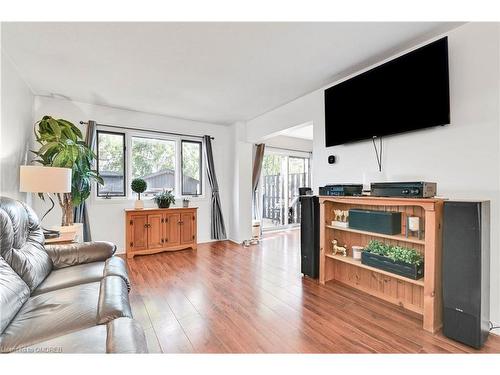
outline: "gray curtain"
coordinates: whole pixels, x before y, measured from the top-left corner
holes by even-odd
[[[83,239],[85,242],[92,241],[91,236],[89,220],[87,207],[85,202],[74,208],[74,222],[83,224]],[[97,125],[95,121],[89,120],[87,125],[87,129],[85,138],[85,142],[87,146],[93,150],[95,149],[96,135],[96,129]]]
[[[204,148],[207,165],[207,177],[212,191],[211,202],[211,238],[219,240],[227,238],[225,226],[222,214],[221,207],[218,184],[216,176],[211,142],[211,137],[207,135],[203,136],[204,144]]]
[[[255,148],[255,154],[253,164],[252,180],[252,184],[253,216],[254,219],[260,219],[261,215],[260,214],[259,203],[257,197],[257,190],[259,183],[261,172],[264,155],[265,148],[265,144],[257,144]]]

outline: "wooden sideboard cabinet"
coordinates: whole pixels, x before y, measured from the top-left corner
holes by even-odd
[[[190,248],[196,250],[197,246],[197,208],[193,207],[187,208],[171,208],[165,209],[153,208],[139,209],[125,209],[126,241],[126,249],[127,257],[131,258],[137,255],[151,254],[166,251],[180,250]]]

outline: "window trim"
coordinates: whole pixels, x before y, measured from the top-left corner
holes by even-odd
[[[198,141],[187,139],[182,139],[181,137],[180,144],[180,159],[181,167],[180,172],[181,196],[186,197],[188,196],[195,197],[201,196],[203,193],[203,141]],[[193,194],[185,193],[184,188],[184,165],[183,144],[186,143],[199,144],[199,163],[200,169],[199,167],[200,194]]]
[[[100,173],[99,166],[99,134],[107,134],[118,135],[122,136],[122,140],[123,148],[122,146],[123,156],[123,194],[117,194],[109,195],[109,193],[104,194],[100,194],[99,189],[100,184],[96,184],[96,195],[98,198],[109,199],[116,197],[120,198],[127,197],[128,193],[127,188],[127,168],[126,170],[127,162],[126,163],[127,155],[127,149],[126,132],[118,132],[114,131],[102,130],[97,129],[96,132],[96,169],[98,173]]]
[[[194,200],[206,200],[206,194],[205,187],[208,185],[205,183],[206,175],[206,166],[203,154],[204,141],[195,137],[185,136],[178,136],[167,134],[166,135],[150,132],[144,129],[125,129],[122,131],[114,131],[110,128],[103,125],[98,125],[97,132],[125,134],[125,155],[124,159],[125,167],[125,195],[121,196],[116,195],[107,197],[97,195],[97,188],[93,195],[97,202],[116,202],[126,200],[134,200],[135,196],[131,189],[130,185],[127,186],[126,181],[130,181],[132,176],[132,168],[130,164],[132,148],[132,137],[150,138],[153,139],[174,141],[176,149],[175,191],[175,195],[176,199],[181,199],[186,198]],[[202,147],[200,156],[201,162],[201,193],[198,195],[182,195],[182,158],[181,154],[182,150],[182,141],[187,141],[200,142]]]

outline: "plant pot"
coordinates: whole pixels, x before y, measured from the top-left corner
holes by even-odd
[[[144,209],[144,202],[141,200],[136,200],[134,204],[134,208],[138,210],[143,209]]]
[[[361,255],[361,262],[366,265],[386,271],[402,276],[410,278],[416,280],[422,278],[424,275],[424,265],[423,263],[419,265],[411,264],[399,261],[394,261],[387,257],[372,253],[368,251],[363,251]]]
[[[158,203],[157,206],[158,204],[158,208],[168,208],[170,207],[170,203]]]

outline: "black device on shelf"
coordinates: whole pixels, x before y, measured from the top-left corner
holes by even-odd
[[[385,234],[392,235],[401,234],[401,212],[379,211],[375,210],[353,209],[349,209],[349,228]]]
[[[482,347],[489,334],[490,286],[490,201],[444,201],[443,231],[443,257],[442,261],[443,303],[443,332],[445,336],[476,348]]]
[[[319,187],[319,195],[328,196],[359,196],[362,194],[363,184],[332,184],[327,186]]]
[[[430,198],[435,196],[437,192],[437,184],[433,182],[424,182],[420,181],[418,182],[381,182],[371,183],[371,196],[384,197],[398,197],[421,198]]]
[[[301,211],[301,272],[306,276],[313,278],[319,278],[319,199],[317,196],[305,195],[300,197]]]

